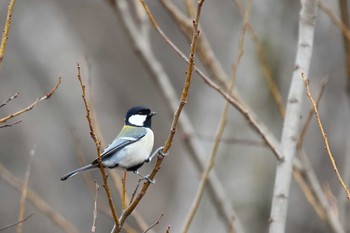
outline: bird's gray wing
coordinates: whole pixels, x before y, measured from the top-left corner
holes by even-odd
[[[125,147],[126,146],[138,141],[146,135],[147,131],[145,128],[139,127],[124,126],[120,133],[119,134],[113,142],[105,149],[101,155],[102,159],[102,160],[107,159],[118,151]]]

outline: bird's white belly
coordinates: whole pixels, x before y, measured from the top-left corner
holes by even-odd
[[[152,130],[148,129],[147,130],[147,134],[142,138],[138,141],[127,146],[121,150],[117,152],[117,156],[112,156],[110,161],[106,162],[114,165],[116,164],[120,167],[125,168],[125,169],[133,167],[143,163],[150,155],[151,154],[154,142],[154,136]]]

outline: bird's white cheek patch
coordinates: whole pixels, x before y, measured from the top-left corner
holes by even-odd
[[[144,123],[147,117],[146,115],[134,115],[130,116],[128,120],[129,122],[130,123],[137,126],[143,126]]]

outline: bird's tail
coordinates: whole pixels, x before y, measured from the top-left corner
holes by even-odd
[[[79,173],[93,168],[97,166],[90,164],[88,165],[87,165],[83,167],[79,168],[68,173],[59,179],[62,181],[64,181],[73,176],[74,176]]]

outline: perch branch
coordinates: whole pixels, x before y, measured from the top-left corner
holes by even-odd
[[[197,40],[199,36],[198,25],[201,11],[204,0],[200,0],[197,6],[197,10],[195,19],[193,22],[193,29],[194,29],[190,53],[189,57],[190,61],[187,68],[185,82],[177,111],[175,112],[170,132],[168,138],[164,144],[163,153],[167,153],[171,146],[176,130],[180,115],[184,106],[187,102],[188,95],[191,82],[193,68],[194,62],[194,56],[196,45]],[[138,204],[142,198],[145,194],[150,184],[149,181],[146,181],[143,186],[141,190],[135,199],[123,213],[120,220],[121,226],[125,221],[127,217],[128,217]],[[149,177],[151,179],[153,179],[159,170],[163,160],[163,157],[158,157],[156,164]],[[145,9],[146,13],[150,16],[150,12],[144,1],[145,0],[140,0]]]
[[[92,119],[91,119],[89,106],[86,98],[85,87],[81,78],[80,68],[80,64],[78,62],[77,66],[78,72],[77,77],[79,81],[82,92],[82,97],[84,104],[86,112],[86,118],[88,122],[90,131],[90,135],[95,143],[97,156],[98,156],[99,167],[102,175],[103,181],[103,186],[105,190],[108,200],[110,207],[111,212],[116,225],[118,226],[119,222],[115,209],[112,199],[109,186],[108,185],[106,173],[102,163],[101,162],[101,155],[100,151],[101,143],[96,134],[94,128]]]

